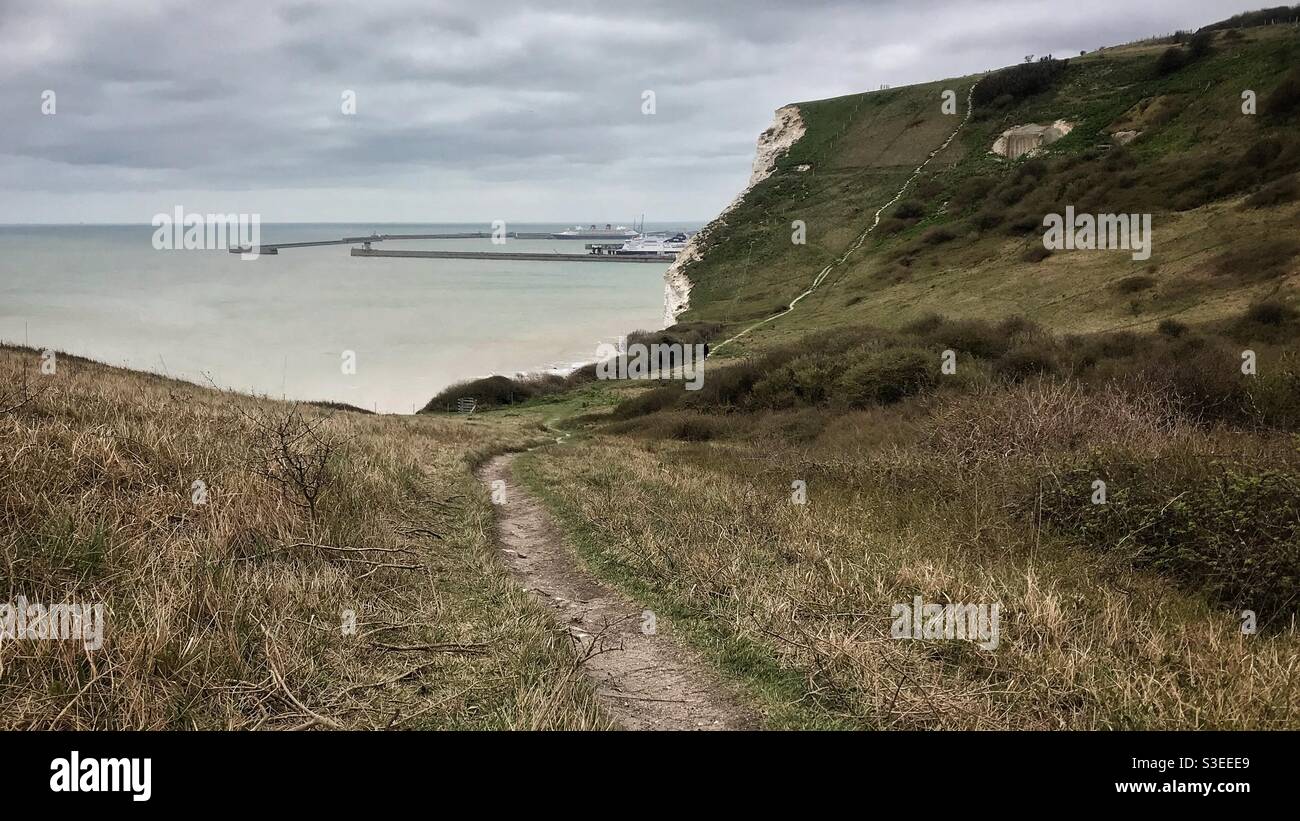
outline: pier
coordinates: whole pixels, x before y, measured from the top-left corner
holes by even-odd
[[[275,243],[230,248],[229,253],[246,254],[255,250],[260,255],[276,255],[282,249],[340,245],[352,245],[351,255],[359,257],[394,257],[448,259],[481,259],[504,260],[656,263],[673,262],[676,258],[676,253],[618,253],[624,242],[594,242],[585,245],[586,253],[532,252],[393,250],[372,249],[372,244],[386,241],[412,240],[499,239],[572,241],[578,237],[563,237],[553,233],[535,232],[465,232],[432,234],[376,234],[338,239]]]
[[[676,259],[676,255],[623,255],[587,252],[579,254],[530,252],[441,251],[415,250],[388,250],[353,247],[350,256],[359,257],[393,257],[447,259],[482,259],[505,260],[545,261],[607,262],[624,263],[670,263]]]
[[[257,253],[262,254],[277,254],[279,249],[326,246],[333,245],[363,245],[368,248],[370,243],[397,240],[427,240],[480,239],[490,239],[497,235],[491,232],[465,232],[459,233],[424,234],[376,234],[358,237],[345,237],[340,239],[278,243],[268,243],[257,246]],[[505,232],[504,237],[508,239],[539,240],[547,240],[558,239],[553,234],[541,232]],[[251,247],[231,247],[228,252],[239,254],[250,253]]]

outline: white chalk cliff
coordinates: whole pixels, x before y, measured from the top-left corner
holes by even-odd
[[[1049,125],[1032,124],[1016,126],[1005,131],[996,139],[990,152],[1010,159],[1016,159],[1022,156],[1038,154],[1044,146],[1049,145],[1072,131],[1074,123],[1059,119]]]
[[[745,189],[714,219],[692,237],[665,273],[665,305],[664,326],[674,325],[678,316],[688,307],[691,284],[686,272],[688,266],[702,258],[704,246],[710,234],[719,226],[725,224],[725,218],[754,186],[768,177],[775,169],[776,163],[806,131],[797,105],[788,105],[776,110],[774,123],[759,136],[750,179]]]

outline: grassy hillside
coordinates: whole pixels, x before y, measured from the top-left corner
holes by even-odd
[[[1294,300],[1296,197],[1295,171],[1300,170],[1300,138],[1291,88],[1300,51],[1300,32],[1288,25],[1214,32],[1204,53],[1165,73],[1158,65],[1166,50],[1191,55],[1191,46],[1157,42],[1107,49],[1068,59],[1044,91],[977,98],[972,120],[891,210],[861,250],[849,256],[797,310],[747,337],[743,345],[759,349],[811,330],[858,323],[897,326],[930,313],[990,319],[1023,314],[1063,332],[1153,327],[1169,316],[1192,322],[1222,317],[1267,294]],[[964,112],[966,92],[977,78],[968,77],[799,105],[808,132],[712,237],[703,260],[686,268],[694,289],[684,321],[725,322],[723,335],[783,307],[853,243],[916,166],[949,135]],[[1031,252],[1041,244],[1043,215],[1062,212],[1067,204],[1090,213],[1152,213],[1154,239],[1151,259],[1134,262],[1126,252],[1068,251],[1039,260]],[[1011,126],[1058,121],[1075,123],[1074,130],[1036,157],[1010,161],[989,153],[996,136]],[[940,94],[950,88],[959,99],[958,115],[943,114]],[[1241,94],[1247,88],[1258,95],[1258,114],[1243,115]],[[793,220],[807,223],[807,245],[791,242]],[[1113,132],[1141,130],[1134,142],[1120,147]],[[1121,284],[1135,275],[1144,277],[1145,287]],[[994,74],[980,81],[987,87],[998,84]]]
[[[0,347],[0,603],[105,603],[103,646],[89,653],[74,641],[0,641],[0,726],[6,729],[453,728],[580,728],[606,725],[574,660],[569,640],[499,565],[491,538],[492,506],[468,468],[487,454],[540,437],[535,422],[481,424],[461,419],[383,417],[239,396],[59,355],[54,374],[42,374],[40,351]]]
[[[807,133],[710,236],[682,324],[632,341],[718,342],[787,307],[830,264],[824,283],[792,310],[711,356],[698,393],[675,382],[597,382],[593,371],[520,381],[498,377],[448,389],[413,418],[229,394],[61,355],[48,375],[38,351],[0,346],[0,602],[104,602],[104,647],[89,654],[76,642],[0,641],[0,728],[582,728],[607,726],[565,631],[508,576],[491,544],[492,505],[471,470],[491,453],[554,441],[550,423],[562,419],[574,437],[520,457],[518,475],[555,510],[590,569],[660,615],[748,696],[769,727],[932,728],[1300,728],[1300,303],[1297,299],[1300,33],[1264,13],[1206,30],[965,78],[800,104]],[[1065,209],[1153,214],[1153,256],[1136,262],[1127,251],[1041,251],[1042,216]],[[1003,616],[996,649],[956,640],[891,638],[891,607],[917,597],[928,603],[997,603]],[[1005,128],[1062,119],[1075,128],[1041,155],[1010,161],[988,154]],[[487,410],[470,418],[441,413],[469,395]],[[961,123],[968,93],[978,105],[947,149],[934,153]],[[872,233],[875,214],[928,162]],[[1241,114],[1244,89],[1258,95],[1257,114]],[[807,244],[791,242],[791,221],[807,223]],[[942,112],[943,91],[955,92],[958,114]]]
[[[830,264],[824,283],[783,316],[758,326],[710,359],[702,390],[686,392],[681,385],[565,387],[612,409],[584,411],[585,437],[527,457],[532,485],[568,523],[579,550],[597,572],[678,619],[703,653],[752,694],[772,725],[884,728],[1295,728],[1300,652],[1300,305],[1297,301],[1300,30],[1264,25],[1180,35],[984,75],[799,105],[808,132],[710,236],[703,259],[685,269],[694,287],[684,324],[665,333],[723,340],[786,308]],[[957,640],[898,641],[890,636],[891,606],[917,597],[936,603],[998,603],[1003,613],[1003,642],[991,652]],[[1154,252],[1139,262],[1127,251],[1042,251],[1043,216],[1071,206],[1088,213],[1151,213]],[[1074,130],[1038,155],[1009,161],[988,153],[997,136],[1014,125],[1071,121]],[[858,249],[847,254],[912,173],[955,129],[960,118],[940,110],[944,89],[964,101],[973,83],[977,107],[954,141],[934,158]],[[807,245],[791,242],[791,221],[806,221]],[[1242,114],[1242,91],[1257,93],[1257,114]],[[1142,132],[1125,145],[1115,132]]]
[[[690,625],[700,647],[763,702],[772,726],[834,725],[873,728],[1052,728],[1295,727],[1300,601],[1300,365],[1297,316],[1268,303],[1214,330],[1167,326],[1163,333],[1063,338],[1026,322],[928,321],[900,330],[831,330],[709,372],[698,394],[668,384],[625,400],[605,416],[588,413],[590,436],[531,457],[534,487],[565,517],[594,567]],[[1003,644],[993,653],[950,641],[898,642],[889,635],[891,605],[917,596],[928,602],[997,602],[1003,610]],[[1243,339],[1253,339],[1262,371],[1251,378],[1237,368]],[[958,353],[956,374],[941,373],[938,353],[949,345]],[[806,488],[806,502],[795,501],[795,482]],[[1242,632],[1247,610],[1255,632]]]
[[[1216,447],[1242,447],[1230,437],[1179,430],[1188,440],[1159,446],[1167,421],[1127,426],[1119,436],[1098,434],[1085,419],[1115,424],[1146,412],[1148,399],[1117,394],[1090,397],[1077,414],[1068,412],[1077,398],[1066,388],[1030,388],[989,398],[988,410],[954,405],[924,418],[887,412],[840,417],[812,441],[795,438],[806,421],[789,414],[749,423],[750,437],[700,443],[600,435],[534,458],[534,485],[565,516],[591,565],[679,622],[714,663],[748,689],[774,727],[839,726],[874,729],[1294,728],[1300,720],[1294,702],[1300,642],[1292,631],[1243,635],[1237,613],[1132,560],[1150,545],[1119,543],[1104,533],[1105,550],[1088,550],[1075,529],[1034,525],[1039,494],[1048,494],[1053,464],[1080,454],[1066,445],[1019,438],[1026,429],[1080,437],[1082,446],[1132,444],[1161,469],[1185,471]],[[891,605],[918,596],[927,602],[1000,603],[1001,643],[992,653],[957,640],[898,641],[890,638]],[[1138,524],[1168,503],[1176,478],[1145,489]],[[1290,454],[1290,473],[1272,487],[1271,503],[1296,497],[1295,457]],[[1218,479],[1206,476],[1194,505],[1221,504]],[[1057,499],[1088,516],[1086,482]],[[1285,516],[1289,530],[1276,540],[1294,546],[1295,507],[1260,525],[1271,528]],[[793,481],[807,482],[808,504],[791,503]],[[1112,484],[1115,493],[1135,493],[1112,470],[1102,469]],[[1195,511],[1173,522],[1191,530],[1207,521]],[[1251,482],[1216,465],[1229,489]],[[1015,414],[1016,425],[999,437],[1004,414]],[[1126,522],[1110,532],[1128,533],[1135,525]]]

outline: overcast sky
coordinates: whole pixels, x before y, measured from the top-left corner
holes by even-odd
[[[0,0],[0,222],[149,222],[153,214],[183,206],[189,211],[259,213],[264,221],[629,221],[644,211],[649,221],[705,220],[716,214],[746,182],[756,138],[782,104],[966,74],[1019,61],[1028,53],[1064,55],[1203,24],[1267,3],[1262,0],[860,0],[856,2],[709,0],[619,2],[374,0],[346,4],[305,0],[97,0]],[[655,114],[641,113],[644,90],[655,92]],[[42,93],[54,91],[55,114],[42,115]],[[356,115],[342,113],[344,91],[355,92]]]

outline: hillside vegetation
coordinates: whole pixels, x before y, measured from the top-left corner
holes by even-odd
[[[586,436],[526,458],[532,485],[569,524],[579,550],[595,569],[675,617],[702,650],[762,703],[770,725],[890,728],[1079,728],[1296,727],[1300,648],[1300,304],[1297,300],[1300,32],[1271,13],[1084,55],[1037,60],[991,74],[799,104],[808,132],[710,235],[703,259],[685,268],[694,289],[682,323],[665,334],[710,327],[714,345],[748,329],[710,359],[702,390],[688,393],[679,382],[584,389],[617,405],[582,416]],[[891,639],[891,605],[918,597],[927,602],[1000,604],[1003,642],[992,652],[963,641]],[[1044,217],[1069,206],[1081,213],[1152,215],[1152,254],[1137,260],[1129,250],[1045,250]],[[1071,123],[1070,133],[1038,152],[1012,161],[989,153],[999,134],[1015,125]],[[968,123],[853,250],[886,202],[955,129],[969,92],[976,106]],[[832,264],[820,286],[775,320],[815,279]],[[940,109],[946,89],[959,101],[956,117]],[[807,223],[807,244],[792,242],[794,220]],[[1253,92],[1257,113],[1243,113],[1244,91]]]
[[[1134,44],[1026,62],[994,73],[799,104],[807,132],[709,236],[703,259],[689,266],[691,304],[677,326],[631,334],[631,341],[714,344],[699,392],[674,381],[597,381],[592,366],[567,377],[493,378],[449,387],[414,417],[373,416],[346,407],[241,396],[60,355],[0,345],[0,602],[105,604],[104,646],[91,653],[78,641],[0,640],[0,729],[608,728],[567,631],[508,575],[492,541],[493,506],[472,471],[492,454],[538,445],[516,461],[517,476],[552,508],[586,566],[656,614],[730,680],[771,728],[1300,728],[1300,237],[1300,36],[1293,9],[1273,9]],[[1065,210],[1152,215],[1153,253],[1044,249],[1043,218]],[[914,601],[1000,606],[996,648],[961,640],[891,638],[892,607]],[[989,152],[1007,128],[1060,121],[1073,128],[1041,152],[1010,161]],[[447,414],[470,396],[483,412]],[[806,224],[806,244],[792,242],[794,220]],[[821,285],[786,312],[829,265]]]
[[[0,729],[586,728],[607,726],[575,661],[569,640],[499,565],[491,536],[492,507],[469,467],[491,453],[540,437],[533,423],[483,425],[462,419],[384,417],[242,396],[59,355],[52,373],[42,371],[42,351],[0,348],[0,603],[103,603],[103,645],[89,652],[79,641],[0,640]]]
[[[1293,286],[1284,278],[1300,249],[1293,230],[1300,213],[1295,174],[1300,168],[1299,32],[1291,25],[1211,32],[1204,50],[1156,41],[1052,61],[1057,70],[1020,66],[982,78],[968,77],[799,105],[808,133],[711,236],[703,260],[685,269],[694,287],[684,321],[725,322],[730,330],[780,309],[811,283],[820,269],[843,253],[915,167],[942,142],[964,112],[967,89],[979,78],[972,119],[949,148],[937,156],[864,244],[789,316],[745,338],[751,348],[805,332],[856,323],[897,326],[935,312],[954,318],[997,318],[1020,313],[1062,332],[1153,328],[1165,318],[1194,321],[1220,318],[1270,294],[1293,300]],[[1040,254],[1044,214],[1063,213],[1067,205],[1086,213],[1151,213],[1154,246],[1150,260],[1136,261],[1125,251]],[[989,153],[998,134],[1014,125],[1070,121],[1074,130],[1036,156],[1010,161]],[[1157,63],[1168,50],[1184,55],[1176,69],[1164,74]],[[791,242],[794,219],[807,223],[807,245]],[[941,93],[954,90],[958,114],[943,114]],[[1257,114],[1242,114],[1242,92],[1256,93]],[[1141,131],[1130,144],[1119,145],[1115,132]],[[1144,289],[1120,284],[1134,275],[1146,277]]]

